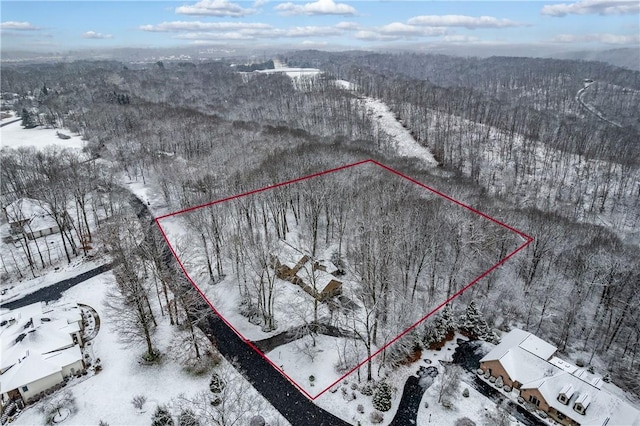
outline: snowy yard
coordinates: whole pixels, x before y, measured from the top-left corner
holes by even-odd
[[[79,302],[95,308],[101,319],[101,327],[97,337],[92,342],[91,349],[96,357],[100,358],[103,369],[99,373],[80,379],[73,379],[65,389],[71,390],[75,397],[78,410],[64,424],[84,425],[97,424],[101,419],[112,425],[128,425],[149,424],[156,406],[166,404],[171,408],[175,408],[172,400],[176,400],[181,393],[190,398],[202,391],[208,392],[210,377],[209,373],[199,377],[186,373],[177,363],[172,360],[168,351],[172,335],[172,329],[166,317],[159,321],[157,340],[160,349],[164,356],[160,365],[148,366],[141,365],[136,361],[144,348],[125,348],[119,343],[117,334],[103,304],[105,292],[113,279],[111,273],[105,273],[67,291],[58,303]],[[287,423],[253,388],[249,387],[250,398],[255,400],[255,406],[263,410],[259,413],[269,421],[279,424]],[[43,415],[37,411],[41,402],[27,408],[13,424],[24,425],[43,424]],[[135,409],[131,401],[136,394],[146,396],[146,402],[141,410]],[[232,369],[233,384],[247,383],[243,377]],[[229,367],[224,361],[216,370]]]
[[[33,147],[39,150],[43,150],[50,146],[55,146],[61,148],[70,148],[80,150],[86,145],[79,135],[75,135],[65,129],[57,129],[36,127],[32,129],[25,129],[21,126],[21,122],[17,121],[0,128],[0,149],[7,148],[12,148]],[[62,140],[57,134],[58,132],[71,138]]]

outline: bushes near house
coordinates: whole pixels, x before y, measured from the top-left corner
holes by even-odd
[[[390,385],[385,382],[380,382],[376,387],[373,397],[373,405],[375,409],[384,412],[389,411],[391,407],[392,390]]]

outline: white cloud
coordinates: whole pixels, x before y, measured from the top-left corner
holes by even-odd
[[[470,36],[464,35],[447,35],[442,38],[442,41],[446,42],[455,43],[474,43],[479,41],[481,40],[477,37]]]
[[[379,32],[384,35],[413,37],[418,36],[434,36],[443,35],[446,33],[446,29],[438,27],[427,27],[427,28],[396,22],[377,28]]]
[[[20,22],[16,21],[7,21],[0,23],[0,30],[7,30],[30,31],[34,31],[41,29],[37,27],[28,22],[24,21]]]
[[[256,38],[253,35],[241,32],[242,31],[228,31],[230,32],[206,33],[189,33],[179,34],[174,37],[178,39],[198,41],[213,40],[221,41],[226,40],[252,40]]]
[[[562,34],[558,35],[552,39],[552,42],[561,43],[569,43],[592,42],[607,44],[619,45],[640,44],[640,34],[625,35],[621,35],[606,33],[593,33],[591,34],[578,35],[570,34]]]
[[[522,26],[526,25],[507,19],[501,19],[489,16],[483,16],[477,17],[462,15],[425,15],[411,18],[407,21],[410,25],[430,26],[439,27],[463,27],[468,29],[487,28],[504,28]]]
[[[155,25],[143,25],[138,28],[141,30],[151,32],[169,32],[192,31],[231,31],[247,29],[269,29],[274,28],[270,25],[262,23],[232,22],[212,22],[190,21],[174,21],[170,22],[165,22]]]
[[[403,39],[409,39],[419,37],[428,37],[441,36],[447,34],[446,28],[438,27],[421,27],[398,22],[394,22],[383,26],[364,29],[356,32],[355,37],[358,39],[368,41],[389,41]]]
[[[263,6],[269,1],[267,0],[255,0],[253,6],[253,7],[258,8]]]
[[[367,41],[391,41],[398,40],[402,37],[395,35],[387,35],[383,34],[378,31],[366,30],[362,30],[355,33],[354,37],[360,40]]]
[[[86,31],[82,36],[82,38],[89,39],[110,39],[114,37],[110,34],[104,34],[92,31]]]
[[[336,23],[335,27],[343,30],[351,31],[354,30],[358,30],[362,28],[359,23],[353,22],[341,22],[337,24]]]
[[[178,7],[174,10],[176,14],[203,16],[228,17],[242,17],[256,13],[256,9],[244,8],[237,4],[229,2],[228,0],[202,0],[192,5],[186,5]]]
[[[341,30],[331,27],[320,27],[308,26],[306,27],[295,27],[287,29],[270,28],[268,29],[254,29],[248,28],[235,31],[207,32],[194,32],[179,34],[174,38],[192,40],[247,40],[264,39],[285,38],[328,37],[337,36],[342,34]]]
[[[308,37],[313,36],[320,37],[337,36],[342,34],[342,31],[339,29],[334,27],[312,26],[306,26],[302,27],[295,27],[285,30],[285,37]]]
[[[549,5],[545,5],[540,12],[544,15],[562,17],[570,14],[581,15],[595,14],[604,15],[612,15],[635,14],[640,13],[640,2],[637,0],[583,0],[573,3],[565,3]]]
[[[336,3],[332,0],[317,0],[317,1],[300,5],[290,2],[278,4],[274,9],[280,12],[284,15],[356,15],[356,9],[351,6],[344,3]]]
[[[328,43],[325,41],[317,41],[309,40],[305,40],[300,44],[306,47],[322,47],[327,46]]]

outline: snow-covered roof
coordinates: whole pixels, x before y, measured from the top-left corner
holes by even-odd
[[[521,329],[514,328],[512,331],[503,336],[499,344],[479,361],[483,362],[493,360],[500,360],[507,352],[514,350],[516,347],[535,356],[544,360],[548,360],[556,352],[557,348],[534,335]]]
[[[275,255],[280,263],[292,269],[296,266],[308,256],[300,250],[296,248],[284,241],[280,240],[273,254]]]
[[[636,426],[640,425],[640,411],[619,397],[606,391],[593,386],[589,383],[563,370],[556,370],[556,374],[550,377],[546,377],[522,386],[522,389],[538,389],[547,403],[553,408],[583,425],[631,425]],[[564,393],[571,398],[566,405],[559,401],[558,397],[560,393]],[[575,403],[581,403],[583,407],[586,407],[585,414],[581,414],[574,410]]]
[[[522,384],[521,390],[538,389],[550,406],[579,423],[585,425],[640,425],[640,411],[612,393],[602,389],[602,378],[553,356],[557,348],[528,332],[518,329],[514,329],[503,337],[499,344],[480,360],[482,362],[498,360],[512,380]],[[581,414],[573,409],[576,401],[586,408],[585,414]],[[568,405],[561,403],[558,399],[561,392],[570,398]]]
[[[2,313],[0,319],[7,322],[0,330],[1,343],[0,348],[2,355],[0,362],[0,370],[4,370],[24,359],[30,354],[44,354],[75,346],[71,334],[80,330],[78,322],[82,317],[76,304],[71,306],[52,310],[49,306],[44,306],[40,303],[35,303],[24,307]]]
[[[511,379],[520,383],[526,383],[543,377],[552,375],[555,371],[554,367],[545,360],[517,346],[504,354],[499,360],[501,364]]]
[[[557,348],[554,346],[532,334],[530,334],[518,345],[523,349],[543,359],[548,360],[556,352]]]
[[[569,373],[575,373],[578,369],[578,367],[568,362],[557,357],[552,357],[548,362],[559,368]]]
[[[330,274],[333,274],[338,271],[338,267],[330,261],[324,260],[318,260],[317,262],[320,266],[324,267],[325,271]]]
[[[512,348],[517,346],[529,336],[532,334],[520,329],[514,328],[514,329],[502,337],[500,343],[482,358],[479,362],[482,362],[501,359],[504,354],[508,352]]]
[[[54,218],[49,215],[44,216],[35,216],[29,221],[28,226],[25,226],[25,230],[29,232],[36,232],[42,230],[47,230],[52,228],[56,228],[58,225]]]
[[[29,198],[22,198],[13,202],[6,207],[5,208],[9,223],[13,223],[31,219],[35,217],[45,217],[51,215],[51,208],[49,204],[45,202]]]
[[[21,362],[11,367],[10,369],[0,376],[0,392],[6,392],[12,390],[57,373],[61,374],[61,367],[49,361],[45,360],[43,356],[39,354],[31,354]]]
[[[340,282],[336,277],[327,272],[320,270],[314,271],[316,281],[316,285],[317,289],[321,292],[332,282],[330,281],[336,281]]]
[[[43,359],[61,368],[68,366],[82,360],[82,353],[79,346],[74,346],[69,348],[59,351],[43,355]]]

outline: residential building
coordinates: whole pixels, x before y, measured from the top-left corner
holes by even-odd
[[[485,377],[501,378],[504,384],[518,390],[521,398],[528,403],[547,414],[558,423],[569,426],[586,425],[640,425],[640,411],[621,396],[622,391],[613,384],[605,383],[602,378],[563,360],[555,356],[557,348],[528,332],[518,329],[514,329],[503,337],[500,343],[480,360],[480,369],[485,373]]]
[[[65,378],[83,371],[85,368],[82,351],[82,314],[77,305],[69,305],[53,307],[38,303],[14,310],[5,312],[0,315],[0,336],[2,340],[0,366],[0,388],[3,403],[18,399],[26,402],[63,383]]]

